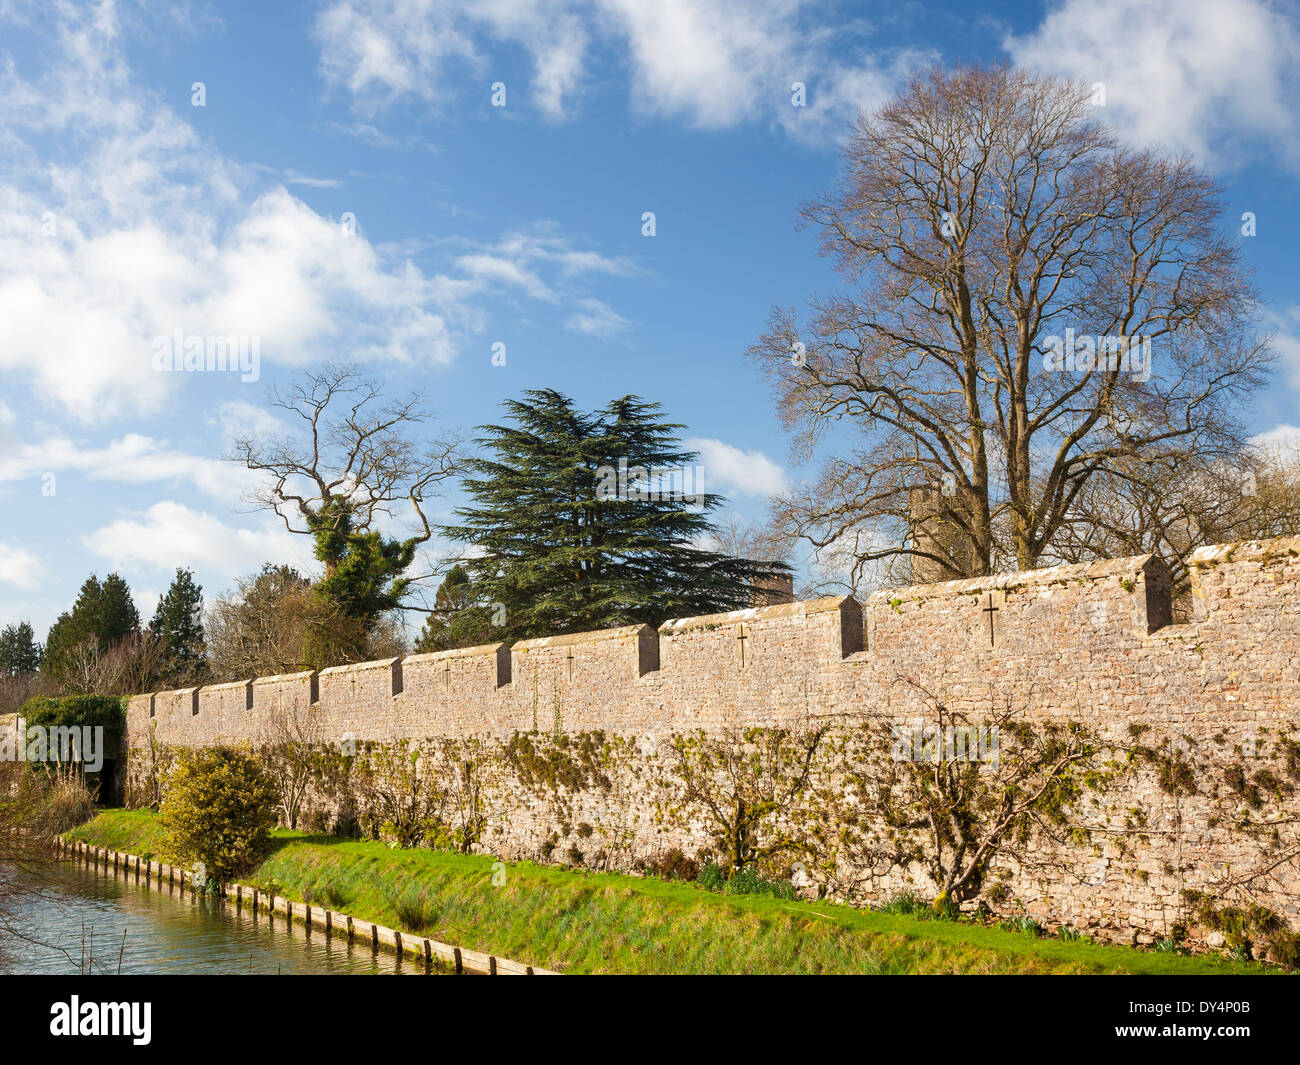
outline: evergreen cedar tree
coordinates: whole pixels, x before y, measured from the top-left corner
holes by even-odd
[[[16,624],[10,624],[0,631],[0,677],[29,675],[35,673],[41,665],[44,650],[35,640],[31,623],[24,621]]]
[[[569,397],[550,389],[530,391],[504,404],[511,424],[481,426],[480,455],[466,460],[464,487],[471,503],[455,511],[459,524],[445,526],[444,534],[481,552],[452,570],[439,593],[439,602],[421,638],[421,651],[537,637],[643,623],[655,626],[670,618],[715,613],[754,605],[756,585],[790,573],[785,563],[746,560],[699,547],[712,528],[708,515],[724,501],[714,493],[694,493],[701,486],[690,473],[699,456],[680,447],[679,425],[662,421],[660,406],[629,394],[594,412],[581,412]],[[621,461],[628,470],[679,471],[674,494],[657,479],[629,473],[626,489],[618,481]]]
[[[43,667],[54,677],[60,676],[67,666],[67,657],[73,649],[91,639],[101,652],[140,629],[140,619],[126,582],[114,572],[101,583],[94,574],[84,582],[72,610],[60,615],[48,634]]]
[[[167,679],[176,681],[196,679],[204,668],[204,631],[201,618],[203,605],[202,587],[195,583],[192,571],[178,567],[172,583],[158,605],[150,625],[151,632],[164,642],[166,658],[164,667]]]

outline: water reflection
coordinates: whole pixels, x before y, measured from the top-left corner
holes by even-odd
[[[374,954],[369,944],[326,935],[320,928],[309,930],[284,918],[208,897],[195,897],[175,886],[148,887],[143,877],[78,860],[47,863],[16,873],[24,890],[9,905],[15,936],[0,929],[0,971],[13,973],[74,974],[89,966],[96,973],[117,973],[120,961],[121,973],[211,974],[424,974],[424,963],[384,953]]]

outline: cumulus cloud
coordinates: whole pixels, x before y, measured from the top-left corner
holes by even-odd
[[[26,81],[14,65],[0,66],[0,149],[9,161],[0,174],[0,369],[30,381],[35,398],[86,423],[159,411],[181,376],[154,371],[155,340],[176,336],[250,337],[263,361],[294,368],[327,359],[443,365],[454,359],[458,338],[481,327],[481,311],[471,301],[496,288],[521,287],[526,295],[551,302],[571,300],[573,279],[583,274],[624,272],[624,264],[577,247],[552,228],[508,233],[499,243],[464,252],[452,275],[422,271],[398,248],[374,246],[365,234],[364,220],[324,217],[287,190],[283,181],[305,183],[300,174],[266,186],[265,168],[239,165],[216,152],[156,94],[136,84],[124,60],[113,4],[57,9],[52,58],[45,75]]]
[[[351,95],[360,110],[371,112],[398,99],[417,99],[434,106],[464,105],[469,92],[479,92],[483,107],[501,50],[521,50],[533,65],[527,104],[555,121],[570,117],[585,91],[606,85],[613,55],[634,112],[649,118],[681,120],[701,129],[720,129],[751,121],[767,121],[800,138],[820,140],[841,136],[854,117],[890,96],[910,70],[941,58],[929,45],[884,47],[873,37],[874,25],[860,16],[829,17],[825,8],[804,0],[754,0],[742,5],[719,0],[492,0],[329,0],[314,24],[322,73],[328,82]],[[1294,162],[1300,161],[1294,101],[1298,80],[1293,61],[1300,42],[1294,11],[1279,0],[1056,0],[1037,27],[1022,34],[1008,33],[1003,43],[1014,63],[1107,86],[1106,117],[1138,142],[1160,141],[1203,158],[1223,158],[1247,143],[1274,145]],[[794,83],[806,85],[806,107],[792,106]]]
[[[336,0],[322,11],[315,28],[325,79],[351,93],[364,111],[407,96],[442,106],[460,98],[469,71],[484,90],[494,50],[503,45],[524,49],[534,66],[528,100],[542,114],[557,121],[570,115],[585,86],[596,82],[595,44],[605,45],[623,59],[632,109],[647,117],[680,119],[700,128],[715,129],[766,118],[796,135],[818,138],[843,131],[846,123],[887,96],[906,70],[936,57],[930,49],[866,49],[871,27],[856,19],[831,28],[817,24],[825,15],[805,0],[755,0],[742,6],[720,0],[551,0],[500,0],[488,4],[467,0]],[[806,107],[792,105],[794,82],[806,85]]]
[[[782,492],[787,486],[785,474],[782,468],[757,450],[747,451],[713,438],[692,438],[684,442],[686,449],[699,453],[704,472],[705,490],[730,495],[769,497]]]
[[[66,436],[52,436],[37,442],[15,442],[0,459],[0,483],[19,481],[52,473],[56,476],[70,472],[83,474],[92,479],[121,483],[188,483],[207,495],[226,502],[234,502],[254,484],[254,474],[227,461],[188,454],[172,448],[168,442],[136,433],[127,433],[103,446],[87,445]]]
[[[6,321],[0,367],[29,377],[37,396],[85,421],[158,410],[173,379],[153,371],[153,338],[175,334],[260,337],[261,354],[294,366],[317,358],[335,344],[358,356],[447,362],[453,353],[448,319],[456,306],[440,306],[438,284],[407,263],[384,263],[365,237],[313,211],[279,185],[259,191],[251,187],[252,168],[239,168],[211,150],[159,97],[135,84],[121,56],[112,4],[61,11],[57,57],[43,77],[25,82],[11,64],[0,73],[0,127],[12,155],[28,165],[10,168],[0,182],[0,315]],[[53,133],[55,148],[34,146]]]
[[[1035,31],[1022,35],[1008,35],[1004,45],[1015,63],[1106,87],[1104,117],[1137,144],[1157,142],[1198,157],[1203,163],[1230,164],[1245,146],[1282,156],[1293,165],[1300,163],[1294,102],[1300,82],[1294,62],[1300,43],[1295,9],[1263,0],[1064,0],[1055,4]]]
[[[1250,443],[1261,453],[1278,457],[1288,461],[1300,460],[1300,427],[1284,423],[1251,438]]]
[[[171,500],[158,502],[142,512],[129,514],[82,537],[86,549],[107,560],[114,569],[169,572],[182,565],[232,579],[260,567],[265,561],[286,562],[310,571],[312,564],[307,538],[293,535],[267,521],[257,528],[234,528],[210,514]]]
[[[44,570],[36,556],[24,549],[0,542],[0,583],[9,584],[26,589],[35,588],[42,582]]]

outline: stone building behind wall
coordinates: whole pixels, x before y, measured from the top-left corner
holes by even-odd
[[[974,553],[968,536],[964,534],[957,519],[957,499],[955,494],[945,493],[941,487],[911,488],[909,495],[910,537],[914,549],[931,553],[946,561],[947,565],[937,559],[911,555],[911,580],[914,585],[930,584],[972,576]]]

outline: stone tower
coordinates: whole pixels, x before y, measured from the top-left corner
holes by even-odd
[[[787,575],[761,579],[753,584],[753,593],[751,597],[751,606],[758,607],[786,604],[794,602],[793,577]]]
[[[972,571],[973,553],[970,543],[953,520],[958,502],[955,496],[947,496],[937,487],[913,488],[909,493],[909,508],[911,535],[915,547],[949,559],[958,572],[953,573],[933,559],[911,556],[911,580],[913,584],[930,584],[970,575]]]

